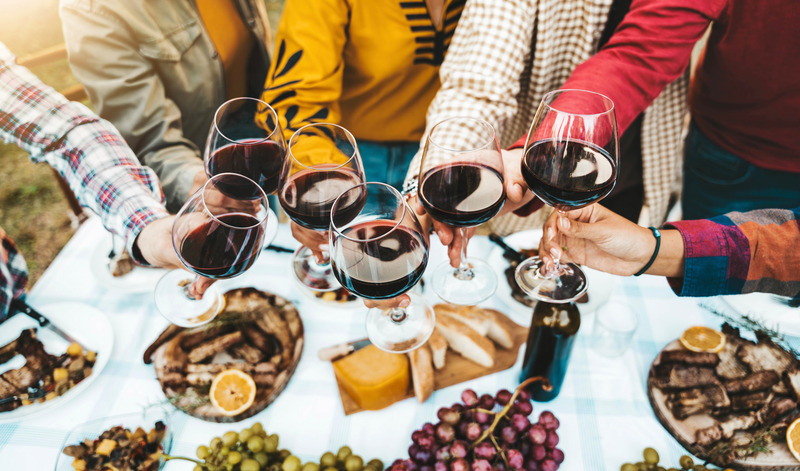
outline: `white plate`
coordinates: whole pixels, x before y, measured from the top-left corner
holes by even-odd
[[[73,302],[63,302],[34,307],[54,324],[80,342],[86,349],[95,351],[97,355],[96,361],[89,376],[62,395],[51,400],[20,407],[9,412],[0,412],[0,422],[11,422],[63,404],[83,391],[98,377],[110,359],[113,348],[113,332],[112,327],[106,315],[91,306]],[[38,323],[26,315],[19,313],[0,324],[0,345],[4,345],[16,339],[22,330],[33,327],[38,327]],[[60,355],[66,351],[68,342],[48,329],[39,327],[37,331],[37,337],[43,344],[47,352],[54,355]],[[0,366],[0,374],[19,365],[18,357]]]
[[[721,299],[740,315],[747,315],[763,321],[768,327],[775,328],[781,333],[792,336],[800,337],[800,308],[791,307],[782,300],[787,298],[765,293],[750,293],[750,294],[722,296]]]
[[[496,246],[489,255],[487,262],[494,270],[498,278],[498,288],[496,294],[510,309],[510,314],[515,322],[526,326],[530,324],[532,308],[521,303],[513,298],[511,289],[506,278],[505,271],[509,266],[509,262],[503,256],[503,250]],[[580,312],[584,315],[594,312],[598,307],[606,302],[611,294],[616,280],[615,276],[586,267],[581,267],[587,277],[589,302],[578,304]],[[504,238],[506,243],[517,250],[537,247],[542,235],[542,229],[533,229],[512,234]]]
[[[128,293],[151,292],[153,291],[157,282],[166,272],[166,270],[155,268],[150,268],[138,266],[134,267],[132,271],[124,275],[117,277],[112,276],[108,266],[109,261],[108,257],[111,247],[111,235],[103,237],[93,249],[90,260],[90,268],[92,273],[98,281],[101,284],[108,288]]]

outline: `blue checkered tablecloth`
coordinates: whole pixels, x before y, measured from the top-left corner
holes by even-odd
[[[430,421],[435,422],[437,408],[457,402],[463,389],[469,387],[481,393],[493,393],[502,388],[514,389],[521,366],[522,350],[516,365],[508,370],[435,392],[423,405],[409,399],[380,411],[344,415],[330,364],[320,361],[315,353],[323,347],[365,336],[363,307],[348,310],[323,306],[304,295],[288,272],[290,255],[265,251],[250,271],[238,278],[221,283],[230,287],[251,286],[276,293],[296,303],[305,325],[305,351],[293,379],[275,402],[255,417],[234,425],[208,423],[177,412],[172,417],[175,440],[172,453],[193,457],[196,447],[231,429],[237,430],[259,420],[268,432],[280,434],[281,444],[305,461],[318,460],[321,454],[346,444],[366,459],[380,458],[388,465],[394,458],[407,456],[411,431]],[[638,314],[639,324],[630,349],[617,359],[600,356],[589,347],[594,314],[585,312],[561,395],[550,403],[534,405],[534,414],[549,408],[560,420],[560,446],[566,453],[563,470],[615,470],[624,462],[640,460],[643,447],[656,447],[664,462],[675,464],[684,450],[658,423],[648,403],[645,387],[648,369],[657,352],[690,325],[720,326],[719,320],[698,306],[696,300],[676,298],[663,278],[616,278],[611,298],[627,301]],[[32,290],[28,299],[34,307],[67,300],[88,304],[107,314],[115,332],[113,355],[107,367],[85,391],[57,407],[15,423],[0,423],[0,470],[53,470],[64,437],[76,424],[102,417],[133,412],[164,400],[152,366],[143,364],[142,353],[167,324],[156,309],[151,292],[127,293],[104,286],[91,272],[88,261],[108,235],[94,218],[83,225]],[[478,236],[470,244],[471,254],[489,253],[492,248],[488,240]],[[430,267],[435,267],[446,255],[434,237]],[[296,248],[286,227],[282,227],[274,244]],[[169,462],[166,471],[193,469],[189,463]],[[508,308],[496,296],[486,304],[508,312]],[[431,292],[425,295],[435,303]]]

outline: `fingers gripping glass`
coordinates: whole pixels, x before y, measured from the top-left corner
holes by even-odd
[[[355,139],[349,131],[339,125],[324,123],[308,124],[297,130],[289,140],[288,155],[281,172],[279,188],[279,201],[284,211],[295,223],[304,228],[324,233],[329,229],[331,208],[334,201],[342,192],[364,181],[364,170]],[[293,270],[298,279],[307,287],[320,291],[330,291],[340,288],[331,270],[329,256],[325,253],[323,262],[319,263],[310,249],[302,246],[295,254],[293,261]]]
[[[260,186],[248,178],[234,173],[221,173],[210,178],[200,190],[190,197],[177,214],[172,229],[173,245],[179,259],[186,269],[195,274],[194,285],[198,283],[201,276],[213,279],[225,279],[238,276],[251,267],[261,253],[267,222],[270,214],[266,196]],[[157,284],[155,292],[156,304],[163,315],[174,324],[186,327],[201,325],[210,321],[224,308],[224,300],[214,284],[208,288],[201,299],[195,299],[189,291],[193,281],[190,273],[180,269],[168,272]]]
[[[427,138],[421,161],[419,200],[426,211],[432,218],[459,231],[462,239],[460,266],[455,270],[446,262],[437,267],[432,278],[432,286],[438,296],[449,303],[465,305],[474,305],[490,297],[497,289],[497,279],[491,267],[481,260],[467,258],[467,229],[487,221],[498,213],[505,201],[502,157],[493,126],[482,120],[465,117],[455,117],[437,123],[431,130]]]
[[[618,131],[613,102],[609,98],[593,92],[580,90],[558,90],[545,94],[532,123],[520,167],[521,173],[529,188],[542,200],[563,215],[563,211],[578,209],[598,201],[609,194],[614,187],[618,170]],[[552,266],[546,266],[538,256],[519,263],[516,272],[516,279],[522,290],[536,299],[557,303],[569,302],[581,296],[588,287],[585,275],[576,264],[562,263],[556,257]],[[559,243],[564,251],[569,251],[561,241],[559,232]]]
[[[221,173],[236,173],[249,178],[258,184],[266,195],[275,193],[278,188],[279,177],[286,155],[286,142],[275,111],[268,103],[247,96],[229,100],[221,105],[216,112],[207,139],[204,154],[205,171],[208,178]],[[277,233],[278,219],[271,211],[265,239],[265,246],[269,244]]]
[[[358,185],[344,192],[336,199],[330,214],[330,242],[333,273],[341,284],[348,290],[364,298],[376,300],[395,298],[407,292],[419,281],[427,265],[429,246],[420,223],[399,192],[388,184],[370,182]],[[434,327],[434,313],[419,297],[413,296],[410,306],[387,309],[372,308],[367,314],[366,325],[369,338],[374,345],[383,350],[394,353],[406,352],[421,346],[430,336]]]

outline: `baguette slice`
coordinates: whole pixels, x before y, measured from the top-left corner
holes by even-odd
[[[469,306],[457,306],[449,304],[436,304],[434,308],[437,316],[440,315],[448,316],[467,325],[482,336],[486,336],[489,331],[491,323],[488,316],[484,315],[481,308]]]
[[[488,337],[503,348],[506,349],[511,349],[514,344],[512,335],[510,331],[503,322],[501,316],[505,317],[505,315],[500,312],[493,309],[483,309],[484,316],[486,315],[490,322]]]
[[[413,387],[415,395],[419,403],[423,402],[432,395],[434,388],[434,375],[432,363],[432,354],[426,343],[407,354],[410,361],[410,367]]]
[[[447,342],[443,335],[439,332],[438,328],[435,328],[428,340],[427,344],[432,353],[433,364],[436,369],[442,369],[445,365],[446,351],[448,346]]]
[[[464,323],[448,316],[437,316],[436,323],[437,327],[448,343],[449,347],[466,358],[480,365],[488,368],[493,366],[494,362],[495,350],[494,344],[487,338],[480,335]]]

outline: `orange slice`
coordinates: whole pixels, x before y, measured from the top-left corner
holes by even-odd
[[[256,385],[251,376],[239,370],[233,369],[229,369],[218,373],[212,382],[209,394],[210,400],[213,406],[221,413],[226,416],[235,416],[247,410],[254,403],[256,392]]]
[[[710,328],[702,326],[693,326],[684,331],[680,338],[681,344],[686,348],[695,352],[710,352],[715,353],[721,351],[725,345],[726,341],[725,335],[720,332]]]
[[[795,419],[790,425],[787,430],[786,435],[787,446],[794,457],[800,462],[800,419]]]

